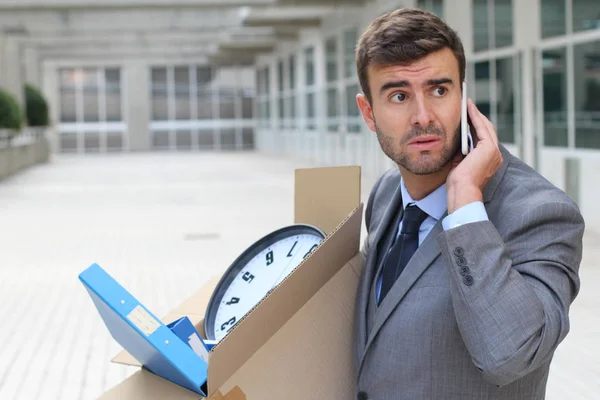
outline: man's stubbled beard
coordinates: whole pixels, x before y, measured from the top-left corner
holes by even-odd
[[[405,135],[401,139],[397,139],[392,136],[386,135],[379,127],[374,119],[377,137],[383,152],[398,165],[410,172],[416,175],[426,175],[435,173],[443,169],[454,157],[460,149],[460,124],[456,129],[451,144],[446,143],[447,137],[444,129],[431,125],[425,129],[418,127],[414,127]],[[416,160],[411,160],[407,153],[401,150],[402,147],[407,145],[408,142],[416,138],[425,135],[434,135],[439,137],[444,145],[441,153],[438,159],[425,158],[426,151]]]

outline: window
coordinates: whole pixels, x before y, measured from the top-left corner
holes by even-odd
[[[189,120],[191,117],[191,106],[190,73],[190,68],[187,66],[176,66],[174,69],[174,75],[175,119],[180,120]]]
[[[293,129],[296,128],[296,95],[295,91],[296,83],[296,58],[293,54],[289,56],[288,63],[288,81],[289,83],[287,100],[288,104],[288,118],[289,122],[288,126]]]
[[[86,68],[82,70],[81,78],[83,94],[83,122],[96,122],[100,121],[99,98],[100,92],[98,70],[94,68]]]
[[[315,96],[315,92],[310,92],[306,94],[306,102],[307,124],[307,129],[316,129],[316,113]]]
[[[417,3],[417,8],[418,8],[429,11],[435,14],[441,18],[443,18],[443,0],[418,0]]]
[[[77,122],[77,111],[76,90],[78,78],[77,77],[78,72],[73,69],[63,69],[59,71],[60,79],[60,122]]]
[[[295,76],[296,59],[294,55],[290,55],[289,60],[288,68],[289,70],[289,76],[288,74],[289,82],[289,87],[292,91],[293,90],[295,89],[296,75]]]
[[[334,36],[327,39],[325,43],[326,73],[326,78],[327,86],[325,90],[327,124],[327,130],[336,132],[339,131],[340,107],[340,95],[338,85],[339,85],[338,60],[338,37]]]
[[[343,36],[344,44],[344,78],[353,78],[356,74],[356,61],[355,50],[357,43],[359,34],[357,28],[346,29]]]
[[[541,5],[540,9],[541,15],[541,34],[543,38],[559,36],[576,32],[586,31],[600,29],[600,3],[596,0],[541,0]],[[569,10],[572,16],[571,21],[567,21]],[[568,9],[570,4],[570,10]]]
[[[346,87],[346,107],[348,118],[348,132],[354,132],[352,133],[360,132],[362,119],[361,120],[361,116],[356,99],[356,95],[360,92],[360,88],[358,84],[354,83]]]
[[[573,32],[585,31],[589,30],[600,29],[600,2],[597,0],[571,0],[572,5],[573,27]]]
[[[474,67],[475,73],[476,96],[475,101],[478,109],[489,119],[491,119],[491,101],[490,86],[491,82],[490,61],[477,62]]]
[[[512,0],[473,0],[472,18],[473,18],[474,51],[484,51],[498,48],[509,47],[513,45],[513,23],[512,10],[513,12]]]
[[[113,122],[122,120],[121,82],[120,69],[116,68],[108,68],[104,70],[105,76],[105,89],[106,111],[106,120]]]
[[[496,127],[499,141],[503,143],[514,143],[520,122],[518,117],[516,104],[518,99],[516,89],[519,85],[518,68],[516,64],[518,62],[516,57],[511,56],[478,62],[474,64],[475,86],[469,88],[469,92],[474,94],[474,100],[478,108]]]
[[[338,78],[337,48],[337,39],[335,37],[327,39],[326,44],[326,82],[335,82]]]
[[[284,61],[280,59],[277,64],[277,71],[278,93],[277,97],[278,115],[278,128],[282,129],[286,127],[286,101],[284,92],[285,90],[285,76]]]
[[[243,131],[248,131],[253,124],[253,111],[256,87],[259,93],[259,113],[268,119],[268,69],[255,74],[251,68],[233,67],[214,67],[206,65],[187,64],[171,66],[153,66],[150,70],[151,99],[152,109],[150,127],[152,134],[152,142],[155,149],[196,149],[205,147],[230,148],[240,148],[244,146]]]
[[[283,60],[279,60],[277,65],[278,71],[278,90],[280,93],[284,91],[285,84],[283,83],[285,82],[284,77],[284,64]]]
[[[61,151],[88,151],[92,152],[118,150],[123,150],[126,128],[123,122],[121,78],[121,69],[117,67],[88,67],[84,68],[62,68],[58,70],[60,86],[59,90],[60,140]]]
[[[168,86],[167,81],[167,68],[151,68],[151,79],[152,83],[151,87],[152,97],[152,120],[169,120],[168,101],[168,94],[167,90]]]
[[[278,106],[279,128],[284,129],[292,129],[296,127],[295,115],[296,101],[293,89],[295,87],[296,75],[295,73],[296,69],[296,58],[293,54],[283,59],[278,61]]]
[[[505,143],[515,143],[515,135],[517,120],[515,113],[515,88],[518,84],[518,80],[515,73],[516,65],[516,59],[509,57],[495,60],[495,79],[493,80],[495,105],[496,109],[496,127],[499,141]]]
[[[196,118],[203,120],[209,120],[213,118],[213,106],[212,91],[210,85],[213,79],[211,66],[200,66],[195,68],[196,80],[196,94],[197,98],[196,103]]]
[[[305,85],[305,94],[306,124],[306,129],[312,130],[316,128],[316,115],[315,72],[315,60],[314,47],[309,47],[304,50]]]
[[[257,85],[257,95],[259,126],[264,127],[269,127],[270,125],[270,67],[266,66],[257,70],[257,75],[256,79]]]
[[[304,53],[305,57],[305,71],[306,83],[305,81],[306,86],[311,86],[315,84],[315,68],[314,53],[314,49],[315,48],[311,47],[306,49]]]
[[[600,149],[600,40],[597,41],[575,45],[574,52],[575,126],[575,146],[589,148]]]
[[[328,122],[327,120],[328,129],[332,131],[337,131],[339,128],[339,116],[340,114],[338,97],[339,98],[338,90],[335,86],[327,90],[327,114]]]
[[[560,48],[558,49],[547,50],[542,53],[543,104],[544,132],[544,146],[568,146],[567,100],[567,91],[566,48]]]
[[[541,0],[540,8],[541,16],[541,34],[543,38],[564,35],[566,32],[566,0]]]

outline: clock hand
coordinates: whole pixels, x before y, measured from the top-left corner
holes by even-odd
[[[285,275],[290,265],[294,260],[300,249],[300,247],[296,252],[296,253],[292,255],[291,259],[283,270],[283,271],[278,277],[273,284],[271,289],[273,289],[279,282],[282,276]]]

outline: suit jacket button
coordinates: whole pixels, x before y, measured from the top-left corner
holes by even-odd
[[[458,257],[456,262],[458,266],[465,266],[467,265],[467,261],[465,257],[460,256]]]
[[[465,285],[470,286],[473,284],[474,280],[472,276],[470,275],[466,275],[465,277],[464,275],[463,281]]]
[[[362,391],[358,393],[357,400],[370,400],[366,392]]]
[[[454,250],[454,254],[459,257],[462,257],[464,254],[464,249],[461,247],[456,247]]]
[[[460,268],[460,273],[462,276],[466,276],[470,274],[470,270],[469,267],[465,266],[464,266]]]

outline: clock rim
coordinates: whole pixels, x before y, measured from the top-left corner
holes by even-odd
[[[296,223],[279,228],[265,235],[254,242],[250,245],[233,261],[222,275],[214,289],[207,305],[203,323],[206,339],[211,340],[216,340],[215,337],[209,329],[212,323],[213,330],[219,303],[228,287],[233,281],[242,268],[238,266],[245,260],[249,261],[268,246],[264,246],[264,243],[291,230],[308,230],[297,234],[313,233],[321,236],[321,243],[326,237],[325,231],[314,225],[305,223]],[[216,296],[221,292],[224,292],[220,296]],[[236,321],[234,325],[240,322]],[[243,316],[245,317],[250,311]],[[295,236],[293,234],[288,236]],[[265,296],[269,293],[268,291]]]

